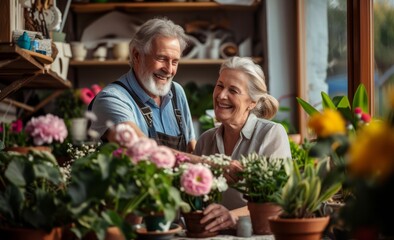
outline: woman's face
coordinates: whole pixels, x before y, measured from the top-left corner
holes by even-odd
[[[215,115],[216,119],[224,124],[233,125],[239,125],[243,126],[246,121],[249,114],[250,110],[254,108],[256,104],[249,96],[248,83],[249,79],[248,75],[239,70],[229,69],[224,69],[220,75],[216,83],[213,94],[213,99]]]

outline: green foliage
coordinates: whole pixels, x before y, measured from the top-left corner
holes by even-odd
[[[213,104],[212,95],[214,87],[212,84],[207,84],[202,86],[198,86],[195,82],[188,82],[184,87],[185,92],[188,102],[191,113],[192,116],[196,116],[198,117],[204,115],[206,110],[208,109],[212,109],[213,108]]]
[[[120,157],[113,156],[113,152],[119,147],[115,144],[105,144],[98,151],[74,161],[71,173],[71,181],[68,188],[68,193],[71,199],[71,208],[73,212],[77,217],[76,228],[72,230],[80,238],[90,231],[94,231],[99,239],[104,239],[106,229],[110,226],[117,226],[121,228],[124,234],[130,234],[132,229],[122,220],[126,215],[134,211],[138,202],[138,189],[132,175],[133,165],[129,158],[124,156]]]
[[[354,129],[358,128],[357,120],[354,114],[354,109],[359,106],[364,112],[368,112],[369,106],[367,94],[364,84],[360,84],[357,89],[353,99],[352,105],[351,106],[347,96],[337,96],[332,99],[324,92],[321,92],[322,98],[322,104],[324,109],[333,109],[339,111],[344,118],[351,123]],[[319,111],[303,99],[296,97],[297,101],[309,116],[319,112]]]
[[[295,161],[300,168],[302,168],[306,165],[312,162],[314,160],[307,154],[309,154],[309,150],[311,147],[311,143],[307,141],[306,141],[302,144],[301,145],[296,143],[292,141],[290,141],[290,146],[291,154],[293,161]]]
[[[130,239],[131,227],[124,220],[130,213],[135,213],[146,216],[152,213],[163,212],[167,221],[173,221],[179,208],[183,207],[187,208],[187,204],[181,200],[179,191],[172,186],[172,175],[168,173],[163,168],[159,168],[154,164],[148,161],[140,161],[134,164],[131,159],[123,153],[114,154],[118,149],[118,145],[112,143],[108,143],[100,147],[96,152],[81,158],[75,160],[72,167],[71,178],[71,182],[68,188],[68,192],[71,199],[73,213],[77,216],[76,228],[73,230],[79,238],[90,231],[94,231],[99,239],[105,239],[105,229],[110,226],[116,226],[121,228],[127,239]]]
[[[62,117],[66,122],[68,128],[70,123],[67,121],[72,118],[79,118],[84,116],[84,113],[87,108],[86,104],[83,103],[79,96],[79,91],[75,91],[74,89],[66,89],[56,100],[56,115]]]
[[[10,152],[0,152],[0,205],[1,225],[8,227],[15,227],[38,228],[48,230],[57,226],[63,226],[71,223],[72,215],[68,210],[67,205],[67,198],[65,189],[63,176],[57,163],[55,158],[51,153],[43,151],[31,151],[26,155]]]
[[[378,66],[379,70],[385,71],[393,64],[394,60],[394,44],[393,46],[394,38],[394,8],[388,3],[384,1],[376,1],[374,4],[374,49],[375,59]]]
[[[247,157],[242,156],[240,160],[244,170],[240,174],[241,181],[237,182],[233,187],[242,193],[248,201],[261,203],[274,202],[278,199],[281,190],[288,178],[288,176],[285,170],[285,163],[291,161],[291,159],[273,158],[269,158],[253,153],[246,156]]]
[[[277,200],[278,203],[283,209],[282,217],[287,218],[305,218],[314,217],[319,211],[322,203],[332,197],[341,187],[341,178],[338,178],[335,171],[330,171],[329,161],[327,159],[318,162],[317,164],[307,164],[301,171],[295,160],[293,163],[286,166],[289,174],[289,178],[282,190],[281,195]]]

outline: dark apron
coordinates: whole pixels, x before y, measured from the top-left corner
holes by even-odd
[[[128,89],[123,83],[119,81],[112,82],[121,86],[127,90],[130,95],[138,105],[140,111],[143,116],[148,127],[149,138],[154,139],[159,145],[163,145],[177,150],[186,152],[187,148],[186,144],[186,140],[182,130],[182,118],[181,111],[178,109],[176,99],[176,93],[174,84],[171,85],[171,90],[173,94],[172,101],[174,113],[175,115],[180,132],[180,135],[176,136],[167,135],[167,134],[156,131],[153,125],[153,116],[151,108],[142,103],[140,99],[133,91]],[[88,109],[91,110],[93,101],[89,105]]]

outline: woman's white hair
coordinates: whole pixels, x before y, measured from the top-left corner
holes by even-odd
[[[251,99],[257,103],[255,107],[251,112],[255,114],[258,118],[272,119],[278,111],[279,104],[276,98],[268,94],[264,73],[260,65],[254,63],[252,59],[248,57],[233,57],[226,60],[221,66],[219,73],[226,69],[230,69],[239,70],[249,76],[248,87],[248,93]]]

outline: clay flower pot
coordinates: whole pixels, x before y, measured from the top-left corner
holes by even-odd
[[[257,235],[272,235],[268,220],[269,217],[278,217],[282,211],[281,207],[272,203],[260,203],[248,202],[247,204],[251,219],[253,229],[253,233]]]
[[[329,222],[329,216],[325,217],[311,218],[301,218],[287,219],[275,217],[269,218],[269,222],[271,230],[274,235],[276,240],[320,240],[323,232]]]
[[[209,224],[210,222],[204,223],[206,224],[201,224],[200,222],[204,215],[202,211],[195,211],[187,213],[182,213],[183,216],[185,221],[186,227],[186,234],[188,237],[195,238],[207,238],[212,237],[218,235],[218,232],[210,232],[205,230],[205,226]]]

